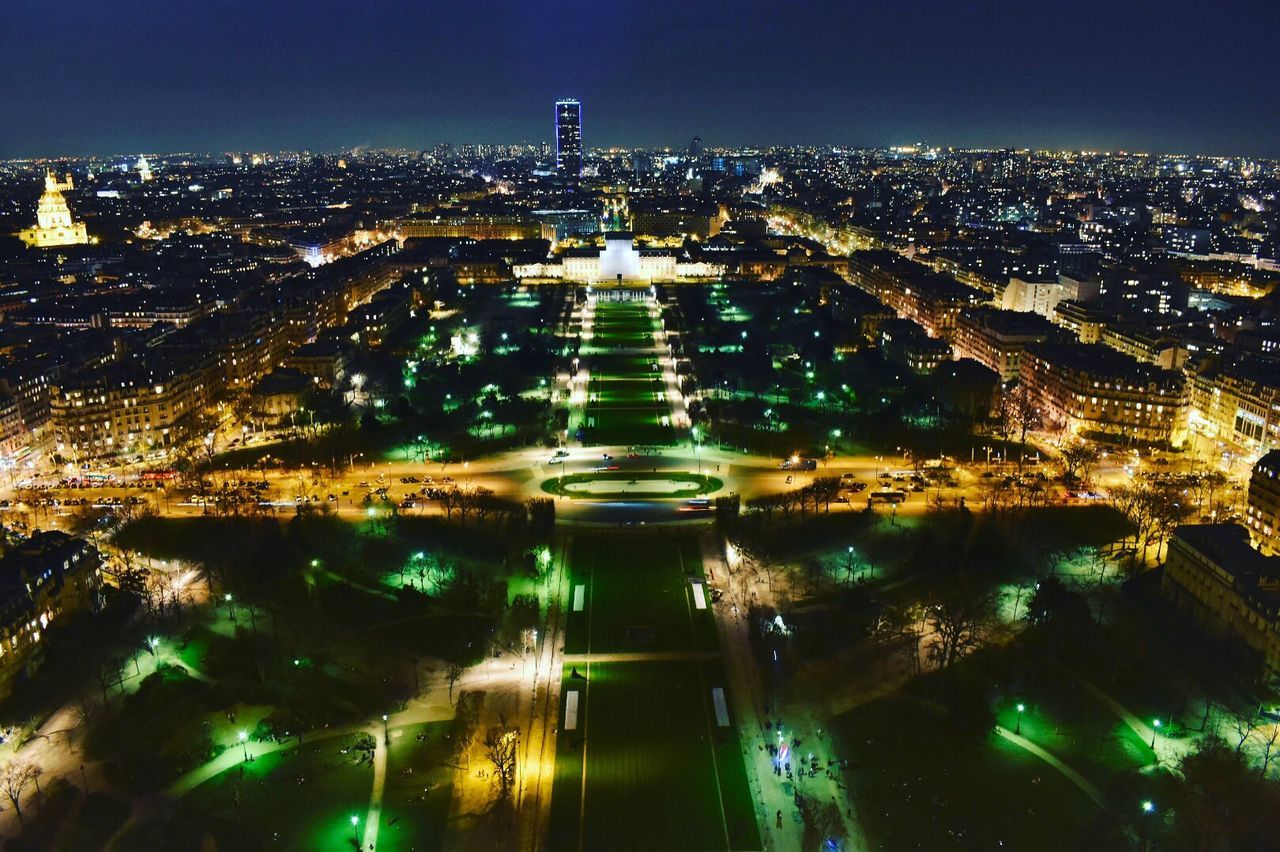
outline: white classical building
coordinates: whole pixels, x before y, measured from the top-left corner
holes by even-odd
[[[540,263],[515,265],[514,272],[517,278],[558,278],[570,281],[591,284],[624,281],[674,280],[684,278],[708,278],[722,276],[725,270],[724,265],[704,262],[681,262],[675,253],[666,249],[636,248],[631,232],[616,231],[604,234],[604,248],[570,250],[554,260]]]

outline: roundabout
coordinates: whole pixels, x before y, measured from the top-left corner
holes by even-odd
[[[563,497],[593,499],[684,499],[709,495],[723,488],[723,481],[718,478],[689,472],[675,471],[644,472],[622,471],[600,471],[570,474],[545,480],[540,487],[547,493]]]

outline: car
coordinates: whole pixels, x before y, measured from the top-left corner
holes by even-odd
[[[402,509],[410,509],[415,508],[417,504],[415,500],[411,499],[405,499],[398,505]]]
[[[441,482],[445,484],[450,484],[454,483],[454,479],[449,476],[443,476]]]
[[[626,454],[626,458],[631,459],[636,459],[640,458],[640,454],[635,452],[630,452]]]
[[[333,494],[331,493],[327,495],[326,500],[329,502],[335,502],[339,499]]]
[[[564,458],[569,456],[569,450],[562,448],[555,450],[554,456],[560,458]]]
[[[841,475],[840,479],[841,483],[848,483],[853,482],[855,478],[853,472],[846,472]]]
[[[613,459],[612,455],[606,452],[601,455],[602,460],[608,461]]]
[[[849,496],[845,494],[837,494],[832,500],[837,503],[846,504],[850,502]]]
[[[548,460],[548,464],[551,465],[563,464],[565,460],[563,457],[554,456]]]
[[[361,481],[358,483],[358,487],[363,488],[369,488],[370,486],[368,482],[366,481]]]

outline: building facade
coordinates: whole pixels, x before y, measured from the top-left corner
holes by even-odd
[[[1186,438],[1187,410],[1182,375],[1151,367],[1101,346],[1070,343],[1042,343],[1029,345],[1022,354],[1019,377],[1036,401],[1046,425],[1059,428],[1069,433],[1114,442],[1180,446]]]
[[[1270,555],[1280,555],[1280,450],[1273,450],[1262,457],[1254,466],[1249,483],[1246,513],[1246,521],[1254,541],[1261,552]]]
[[[98,610],[101,587],[101,562],[97,550],[87,542],[58,531],[39,532],[10,550],[0,561],[0,699],[9,696],[17,680],[38,668],[43,659],[42,642],[46,629],[70,613]]]
[[[1251,547],[1247,530],[1235,523],[1178,526],[1170,539],[1161,582],[1162,591],[1184,615],[1205,632],[1216,637],[1238,641],[1259,655],[1268,671],[1275,675],[1280,669],[1280,557],[1263,555]]]
[[[1019,374],[1022,352],[1029,344],[1045,342],[1055,338],[1060,330],[1040,315],[1028,312],[1018,312],[987,308],[968,308],[960,311],[953,341],[955,358],[972,358],[998,374],[1002,382],[1013,381]]]

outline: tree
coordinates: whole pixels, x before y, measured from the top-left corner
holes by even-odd
[[[486,756],[493,766],[493,780],[498,789],[499,800],[508,800],[515,785],[516,776],[519,730],[507,724],[505,718],[500,715],[500,724],[489,728],[484,741]]]
[[[1038,404],[1025,385],[1019,384],[1008,395],[1010,402],[1010,417],[1018,429],[1021,448],[1019,463],[1021,468],[1027,444],[1026,439],[1027,433],[1036,429],[1041,425],[1043,419]]]
[[[21,797],[26,787],[35,781],[40,772],[39,768],[28,761],[16,759],[9,762],[0,772],[0,788],[8,798],[12,805],[21,825],[25,827],[25,822],[20,803]]]
[[[448,686],[449,696],[449,700],[452,705],[453,702],[453,693],[455,685],[465,671],[465,666],[455,662],[451,662],[446,669],[446,678]]]
[[[1099,457],[1098,451],[1090,445],[1081,443],[1064,448],[1061,452],[1059,460],[1063,468],[1063,479],[1068,482],[1078,480],[1087,483],[1093,468]]]
[[[1209,736],[1200,739],[1193,750],[1180,760],[1181,783],[1176,787],[1174,805],[1175,835],[1188,839],[1187,848],[1207,850],[1218,849],[1254,849],[1271,848],[1272,842],[1268,835],[1274,830],[1280,803],[1278,788],[1250,769],[1246,757],[1218,737]]]
[[[1031,623],[1037,625],[1049,625],[1055,627],[1069,627],[1090,623],[1090,614],[1087,602],[1082,595],[1072,591],[1055,575],[1049,575],[1037,582],[1035,590],[1028,600],[1025,617]]]
[[[938,668],[946,669],[979,645],[996,620],[997,593],[978,589],[971,582],[961,579],[939,585],[928,604],[927,617],[936,637],[929,649],[929,655]]]

